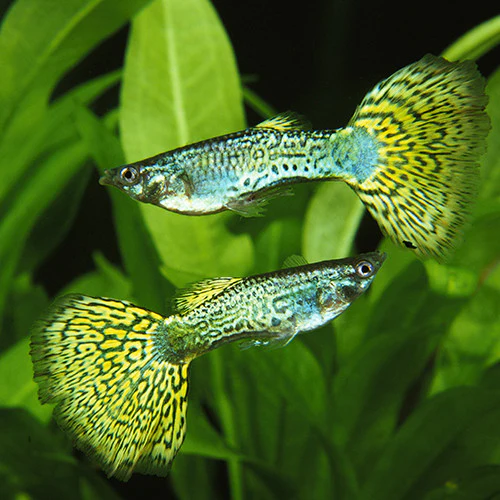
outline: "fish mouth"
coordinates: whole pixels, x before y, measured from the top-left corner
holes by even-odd
[[[103,174],[99,179],[99,184],[105,186],[113,186],[115,185],[113,181],[113,174],[112,170],[105,170]]]

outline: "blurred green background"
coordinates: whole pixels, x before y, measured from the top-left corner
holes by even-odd
[[[326,498],[343,499],[500,499],[500,77],[499,64],[500,19],[490,2],[455,6],[426,1],[404,6],[399,2],[313,1],[296,6],[288,2],[209,0],[21,0],[0,3],[4,11],[0,38],[0,498],[33,499],[149,498],[208,499]],[[290,109],[306,114],[318,129],[344,126],[365,93],[380,79],[427,53],[444,53],[451,59],[474,58],[487,79],[492,124],[487,153],[482,159],[482,182],[478,202],[463,244],[448,264],[422,263],[385,240],[347,185],[331,183],[297,186],[295,197],[272,201],[264,218],[248,220],[229,213],[197,218],[181,216],[136,203],[117,191],[98,186],[99,171],[192,142],[254,124],[275,111]],[[333,323],[278,350],[222,348],[196,361],[192,367],[187,439],[167,479],[135,475],[127,484],[107,479],[73,448],[51,419],[51,409],[38,404],[28,351],[28,330],[55,296],[69,291],[126,299],[167,314],[174,289],[193,280],[221,275],[238,276],[278,269],[287,255],[301,253],[310,261],[344,256],[379,247],[389,255],[370,291]]]

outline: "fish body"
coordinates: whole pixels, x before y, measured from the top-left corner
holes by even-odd
[[[327,323],[343,312],[369,286],[385,256],[376,252],[359,256],[360,257],[326,261],[244,278],[221,278],[201,282],[179,294],[174,302],[180,313],[171,317],[174,332],[170,336],[176,351],[186,358],[198,356],[223,344],[237,340],[246,340],[257,345],[286,344],[298,333],[313,330]]]
[[[472,62],[451,62],[427,54],[423,59],[404,68],[380,83],[366,96],[345,128],[337,130],[312,130],[304,119],[292,113],[285,113],[246,130],[193,144],[105,172],[100,183],[118,187],[137,200],[188,215],[204,215],[228,209],[247,216],[259,215],[268,199],[280,194],[280,189],[298,182],[325,180],[343,180],[358,194],[383,231],[397,243],[413,250],[417,255],[442,260],[458,242],[479,182],[478,159],[484,151],[489,122],[486,112],[485,82]]]
[[[71,437],[75,443],[110,475],[126,481],[134,471],[165,476],[185,437],[189,365],[193,359],[223,344],[239,340],[247,340],[257,345],[288,342],[298,333],[319,327],[341,313],[369,287],[386,256],[375,252],[357,257],[302,266],[247,278],[222,278],[203,281],[180,293],[175,300],[177,312],[167,318],[125,301],[74,295],[64,297],[55,302],[45,318],[38,323],[32,334],[31,353],[40,400],[44,403],[56,403],[54,414],[59,424]]]
[[[276,188],[296,183],[328,179],[349,180],[352,176],[351,172],[363,173],[364,179],[376,165],[377,153],[377,142],[361,129],[312,131],[295,128],[273,128],[271,120],[254,128],[186,146],[122,168],[116,171],[110,171],[102,178],[101,183],[117,185],[137,200],[157,205],[168,210],[188,215],[196,215],[216,213],[225,210],[232,210],[244,216],[260,215],[264,204],[272,197],[281,194]],[[140,172],[141,182],[133,185],[123,184],[119,179],[133,171]],[[296,119],[293,123],[297,128]]]

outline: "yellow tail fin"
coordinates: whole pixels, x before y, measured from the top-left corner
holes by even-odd
[[[40,400],[44,403],[56,403],[54,414],[59,424],[72,438],[77,446],[99,464],[108,475],[127,481],[133,471],[164,476],[168,473],[171,463],[182,443],[185,436],[189,362],[174,358],[175,354],[169,350],[166,338],[166,318],[123,301],[82,296],[66,296],[55,303],[45,319],[38,323],[32,336],[31,351]]]
[[[427,55],[421,60],[402,69],[380,83],[365,97],[348,125],[366,130],[379,144],[379,165],[363,183],[349,182],[361,198],[386,234],[396,242],[411,248],[421,257],[433,257],[441,261],[456,245],[468,216],[479,182],[478,160],[485,148],[485,141],[490,125],[485,109],[487,98],[484,92],[485,83],[473,62],[451,63],[442,58]]]

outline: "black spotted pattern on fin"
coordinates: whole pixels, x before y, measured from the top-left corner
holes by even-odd
[[[123,301],[82,296],[66,296],[56,302],[45,318],[37,324],[32,334],[31,351],[36,381],[39,386],[39,397],[42,403],[55,403],[54,416],[59,424],[69,435],[77,446],[102,468],[108,475],[126,481],[135,470],[164,477],[184,439],[186,424],[189,361],[177,359],[158,347],[155,337],[165,335],[164,327],[165,317]]]
[[[476,196],[479,179],[478,159],[485,150],[486,138],[490,125],[485,109],[487,99],[484,80],[473,62],[449,62],[442,58],[427,55],[421,60],[402,69],[380,83],[365,97],[349,124],[353,128],[362,128],[379,142],[378,166],[366,180],[359,182],[355,179],[348,181],[372,214],[385,234],[399,244],[411,243],[411,249],[419,256],[444,260],[459,242]]]

